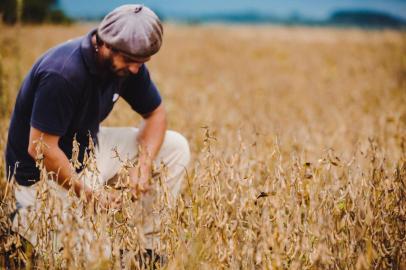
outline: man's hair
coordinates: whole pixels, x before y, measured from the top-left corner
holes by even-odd
[[[96,42],[97,46],[103,46],[105,43],[100,37],[98,33],[97,32],[96,30],[95,39],[96,37]]]

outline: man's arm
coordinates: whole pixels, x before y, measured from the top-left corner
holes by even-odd
[[[148,114],[143,116],[144,120],[141,125],[137,139],[139,147],[139,151],[138,160],[141,168],[134,168],[129,171],[132,184],[137,185],[141,191],[146,191],[148,184],[148,180],[151,175],[151,170],[152,164],[160,149],[165,135],[167,125],[165,109],[162,102],[155,110]]]
[[[47,171],[52,171],[57,173],[57,180],[58,184],[62,186],[66,189],[70,189],[72,184],[75,192],[78,198],[83,191],[89,201],[92,195],[92,191],[84,182],[80,180],[78,176],[75,172],[64,152],[60,149],[58,143],[60,138],[61,137],[45,133],[31,126],[30,132],[28,151],[31,157],[35,160],[38,154],[36,148],[38,142],[42,141],[45,147],[43,147],[42,152],[44,159],[44,165]]]

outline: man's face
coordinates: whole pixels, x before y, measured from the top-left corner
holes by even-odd
[[[103,54],[103,66],[104,66],[117,76],[121,77],[125,77],[133,74],[137,74],[142,65],[146,62],[150,60],[150,57],[144,58],[135,58],[124,54],[120,52],[110,48],[106,48],[106,50]]]

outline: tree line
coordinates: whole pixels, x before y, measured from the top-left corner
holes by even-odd
[[[67,16],[61,10],[56,8],[57,0],[0,0],[0,17],[3,22],[9,24],[14,24],[18,21],[28,23],[41,23],[45,22],[58,23],[70,23],[72,20]]]

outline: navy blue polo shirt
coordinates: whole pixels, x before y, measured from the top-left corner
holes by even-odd
[[[137,74],[126,77],[118,77],[111,73],[98,67],[94,50],[90,40],[94,30],[87,35],[64,43],[47,51],[34,65],[25,78],[19,91],[10,124],[6,152],[7,175],[14,174],[17,182],[21,185],[28,186],[39,180],[39,170],[35,167],[35,162],[28,153],[30,126],[49,134],[60,136],[59,146],[70,160],[72,153],[72,141],[75,136],[80,146],[79,161],[83,161],[83,157],[89,142],[89,134],[97,144],[97,135],[100,122],[104,120],[111,111],[118,96],[127,101],[135,112],[146,114],[151,112],[161,104],[161,98],[157,89],[151,80],[146,65],[142,66]]]

